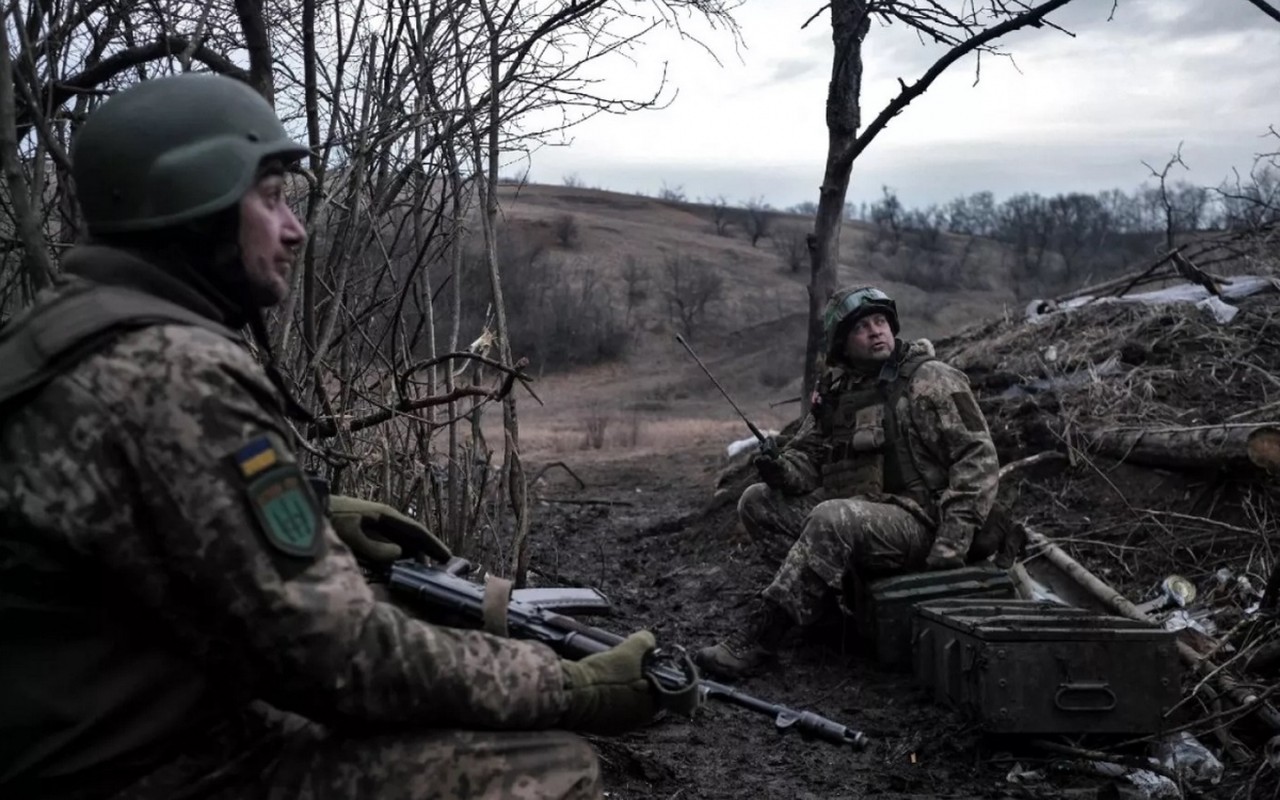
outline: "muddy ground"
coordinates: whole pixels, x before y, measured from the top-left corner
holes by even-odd
[[[775,732],[771,719],[719,703],[708,704],[692,722],[673,718],[623,737],[594,740],[603,762],[609,798],[737,798],[1096,797],[1096,782],[1061,775],[1052,785],[1020,786],[1006,779],[1015,762],[1032,769],[1043,754],[1017,750],[1011,743],[985,740],[950,711],[934,705],[905,675],[889,672],[860,656],[853,630],[831,623],[802,641],[792,640],[775,667],[738,685],[746,691],[793,707],[813,710],[865,732],[872,744],[862,753]],[[692,649],[715,642],[740,621],[749,595],[766,584],[770,574],[738,525],[731,505],[708,511],[709,489],[719,463],[715,456],[685,453],[606,462],[578,472],[588,487],[550,477],[540,496],[575,501],[607,501],[618,505],[547,503],[537,509],[533,566],[537,583],[597,586],[607,593],[617,609],[612,617],[592,618],[593,623],[623,634],[647,626],[664,643],[677,643]]]

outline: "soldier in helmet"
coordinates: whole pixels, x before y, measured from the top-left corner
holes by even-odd
[[[774,578],[754,602],[746,624],[726,641],[699,650],[698,661],[705,671],[727,678],[740,677],[771,657],[789,627],[814,623],[829,593],[840,590],[849,571],[871,576],[963,566],[974,534],[983,526],[998,491],[998,459],[988,428],[963,373],[937,359],[928,340],[902,341],[895,302],[878,288],[866,287],[838,291],[828,302],[823,319],[827,345],[826,366],[810,410],[793,439],[780,451],[759,454],[754,461],[762,481],[747,488],[738,502],[739,519],[774,564],[781,563]]]
[[[64,256],[65,280],[0,332],[0,683],[0,796],[18,797],[241,798],[583,798],[600,796],[598,761],[586,742],[566,730],[611,733],[645,724],[656,714],[655,694],[640,669],[654,637],[640,631],[612,650],[575,662],[563,662],[545,645],[426,625],[372,596],[352,549],[387,550],[363,534],[405,527],[387,507],[334,497],[339,535],[295,458],[286,415],[307,415],[249,353],[238,331],[246,325],[263,346],[261,310],[285,298],[304,229],[284,199],[283,172],[306,151],[291,140],[269,104],[245,84],[227,77],[189,74],[141,82],[108,100],[81,126],[72,148],[73,174],[90,240]]]

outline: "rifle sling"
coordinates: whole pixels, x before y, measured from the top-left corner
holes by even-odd
[[[508,608],[510,601],[512,586],[512,581],[490,574],[485,576],[485,585],[482,604],[482,611],[484,630],[491,634],[505,638],[509,638],[508,621]]]

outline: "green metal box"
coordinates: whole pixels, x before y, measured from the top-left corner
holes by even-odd
[[[911,637],[913,613],[917,604],[951,598],[1010,598],[1014,596],[1013,584],[1007,571],[993,566],[972,566],[953,570],[923,572],[877,579],[863,583],[855,580],[854,614],[860,639],[871,649],[877,661],[888,667],[906,672],[912,669]]]
[[[991,733],[1044,734],[1106,733],[1144,735],[1155,733],[1172,724],[1163,716],[1180,700],[1182,667],[1176,651],[1176,633],[1143,622],[1040,601],[954,599],[918,605],[912,627],[913,670],[916,678],[940,703],[951,706]]]

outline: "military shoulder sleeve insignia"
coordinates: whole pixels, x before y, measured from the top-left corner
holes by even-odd
[[[264,537],[277,550],[287,555],[312,560],[323,552],[324,543],[321,507],[305,475],[279,437],[273,434],[266,434],[254,438],[242,445],[232,456],[252,512]]]

